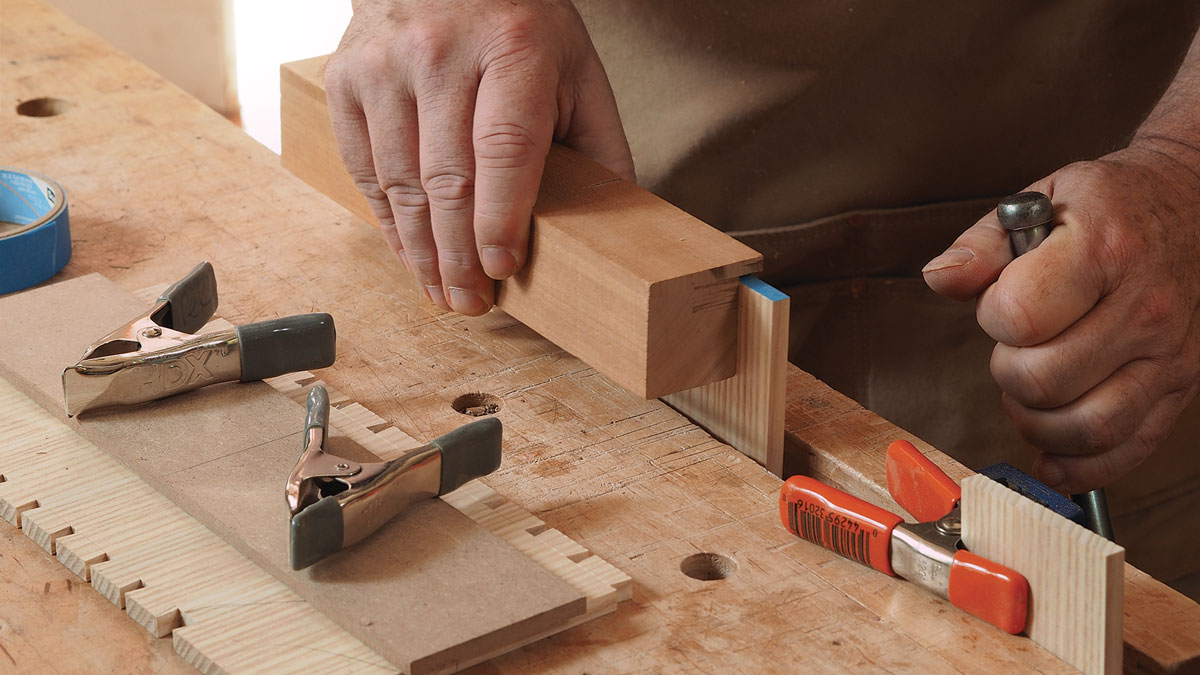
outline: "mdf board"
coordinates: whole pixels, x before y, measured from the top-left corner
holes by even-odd
[[[762,269],[760,254],[571,150],[555,145],[548,154],[530,232],[530,256],[524,268],[513,278],[498,284],[496,305],[630,391],[645,398],[654,398],[731,377],[736,371],[738,278]],[[285,167],[368,222],[376,221],[342,164],[331,129],[321,75],[325,57],[283,65],[281,72],[282,158]]]
[[[299,453],[304,410],[263,383],[218,385],[148,404],[84,414],[73,426],[345,629],[399,667],[409,672],[437,672],[543,633],[587,611],[583,595],[439,499],[419,504],[384,526],[369,539],[302,572],[291,571],[288,559],[288,516],[282,486]],[[88,344],[146,309],[146,305],[96,274],[0,298],[0,374],[54,414],[62,409],[61,369],[77,360]],[[347,439],[334,438],[333,447],[346,448]]]
[[[19,595],[0,609],[0,624],[12,628],[3,644],[14,667],[31,672],[112,672],[135,668],[138,642],[125,625],[135,622],[156,638],[169,633],[177,654],[203,672],[395,672],[387,662],[113,459],[0,378],[0,517],[22,528],[25,538],[5,530],[5,552],[0,558],[0,578],[35,577],[42,596],[23,603]],[[475,480],[444,497],[446,502],[585,594],[588,612],[553,630],[561,630],[614,610],[630,593],[629,578],[558,531]],[[383,459],[422,444],[383,421],[331,388],[330,424]],[[38,624],[52,625],[55,614],[72,614],[67,598],[94,598],[123,608],[132,620],[107,625],[104,610],[85,603],[74,612],[78,618],[67,635],[50,638],[28,625],[30,613]],[[269,379],[268,384],[299,403],[318,382],[309,372]],[[27,539],[61,562],[60,570],[46,570],[40,552],[21,553],[19,539]],[[121,639],[116,646],[95,645],[94,635]],[[98,593],[87,593],[63,573],[89,583]],[[496,654],[480,653],[458,665],[484,660]],[[303,649],[281,649],[279,645],[304,645]],[[126,653],[119,668],[114,653]]]

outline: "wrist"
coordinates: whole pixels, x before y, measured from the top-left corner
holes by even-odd
[[[1194,178],[1200,179],[1200,138],[1192,137],[1186,134],[1166,133],[1151,129],[1141,129],[1135,135],[1128,146],[1128,150],[1143,153],[1149,153],[1174,166],[1174,170],[1179,171],[1190,172]]]

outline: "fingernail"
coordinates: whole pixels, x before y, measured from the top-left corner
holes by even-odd
[[[480,258],[485,273],[490,277],[498,280],[505,279],[515,274],[518,268],[516,256],[511,252],[503,247],[491,245],[484,245],[480,251]]]
[[[1035,468],[1035,472],[1040,480],[1048,486],[1052,488],[1056,488],[1064,483],[1066,479],[1066,474],[1060,465],[1056,462],[1048,460],[1040,460]]]
[[[969,249],[961,248],[955,248],[947,251],[932,260],[922,269],[922,273],[941,270],[949,268],[960,267],[965,265],[975,258],[974,252]]]
[[[448,310],[450,309],[446,302],[443,290],[440,285],[427,285],[425,289],[427,296],[438,307],[443,310]]]
[[[481,315],[489,309],[489,305],[476,293],[469,290],[456,287],[449,287],[450,305],[453,310],[462,314],[473,316]]]

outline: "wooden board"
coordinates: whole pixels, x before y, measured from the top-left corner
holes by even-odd
[[[664,400],[717,438],[736,448],[777,476],[782,476],[789,317],[790,302],[789,297],[754,277],[744,277],[739,288],[739,327],[737,373],[733,377],[667,396]]]
[[[969,550],[1021,572],[1030,584],[1030,605],[1026,633],[1035,641],[1085,673],[1111,675],[1122,671],[1122,586],[1123,548],[984,476],[976,475],[962,481],[962,536]]]
[[[0,603],[0,671],[20,673],[106,673],[129,672],[165,675],[194,675],[194,669],[176,655],[168,641],[153,638],[90,587],[7,522],[0,522]],[[107,628],[103,639],[98,639],[97,630],[101,626]]]
[[[635,394],[650,399],[727,378],[735,374],[738,278],[762,269],[762,255],[573,151],[556,145],[549,153],[533,217],[528,264],[515,277],[498,285],[496,305]],[[369,222],[377,222],[341,162],[329,121],[321,74],[325,57],[283,65],[281,75],[283,165]]]
[[[661,402],[636,397],[500,311],[472,320],[427,308],[374,229],[290,175],[272,154],[199,103],[36,0],[6,0],[0,37],[0,137],[11,164],[55,176],[68,189],[76,251],[62,278],[100,271],[127,290],[169,280],[201,258],[214,261],[221,287],[221,315],[236,322],[322,309],[338,313],[339,360],[321,377],[354,400],[418,438],[433,438],[463,423],[451,403],[460,395],[476,391],[496,396],[511,445],[488,485],[633,577],[634,596],[621,610],[497,658],[486,667],[491,673],[649,671],[770,672],[921,671],[928,672],[1075,672],[1026,638],[1008,636],[919,589],[801,542],[781,528],[776,501],[780,482],[747,458],[711,438]],[[908,435],[801,372],[790,370],[787,445],[803,451],[802,463],[847,491],[882,494],[882,451],[893,437]],[[1126,615],[1127,649],[1141,649],[1147,669],[1186,668],[1200,652],[1197,607],[1142,574],[1126,591],[1127,613],[1140,603],[1140,616]],[[56,595],[62,624],[44,624],[43,593],[0,577],[3,612],[56,637],[71,622],[78,593]],[[681,563],[699,553],[726,556],[732,576],[705,582],[683,574]],[[113,612],[72,633],[74,650],[102,643],[128,619]],[[67,98],[73,107],[58,117],[26,118],[14,115],[15,102],[45,96]],[[1161,631],[1161,616],[1179,630]]]
[[[407,672],[437,672],[550,631],[587,611],[583,595],[443,502],[435,499],[413,507],[351,550],[298,573],[288,563],[288,513],[281,489],[299,453],[304,414],[299,405],[262,383],[219,385],[150,404],[87,414],[70,422],[80,433],[127,466],[347,630]],[[148,306],[101,277],[91,275],[0,299],[0,315],[10,318],[0,327],[0,374],[52,412],[62,411],[61,369],[76,360],[95,336],[103,336]],[[161,636],[176,626],[174,615],[152,617]],[[48,531],[51,541],[66,529]],[[329,447],[339,448],[336,436]],[[221,577],[208,577],[207,586]]]

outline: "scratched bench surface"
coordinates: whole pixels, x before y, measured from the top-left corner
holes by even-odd
[[[507,436],[505,465],[487,481],[494,489],[607,559],[634,578],[634,599],[616,613],[504,656],[489,666],[511,672],[552,669],[633,671],[655,665],[682,669],[764,671],[909,670],[950,672],[992,669],[1066,671],[1065,665],[1025,639],[1010,637],[904,582],[891,579],[792,538],[777,522],[777,480],[658,401],[640,401],[501,312],[474,319],[438,313],[423,302],[377,232],[287,174],[273,155],[221,118],[151,72],[35,0],[7,0],[0,35],[0,88],[7,104],[0,112],[0,140],[7,153],[6,163],[55,176],[69,192],[75,255],[59,280],[99,271],[129,291],[174,280],[200,260],[211,260],[217,271],[223,318],[238,323],[309,311],[333,312],[340,332],[338,363],[320,374],[335,387],[416,438],[438,436],[466,420],[451,405],[463,393],[486,393],[498,398]],[[102,644],[127,618],[114,608],[90,613],[74,640]],[[41,118],[18,116],[15,103],[47,95],[69,101],[65,114]],[[32,612],[41,591],[6,578],[0,581],[4,606]],[[683,562],[698,553],[700,577],[707,561],[733,561],[711,567],[730,576],[717,580],[694,579],[681,572]]]

